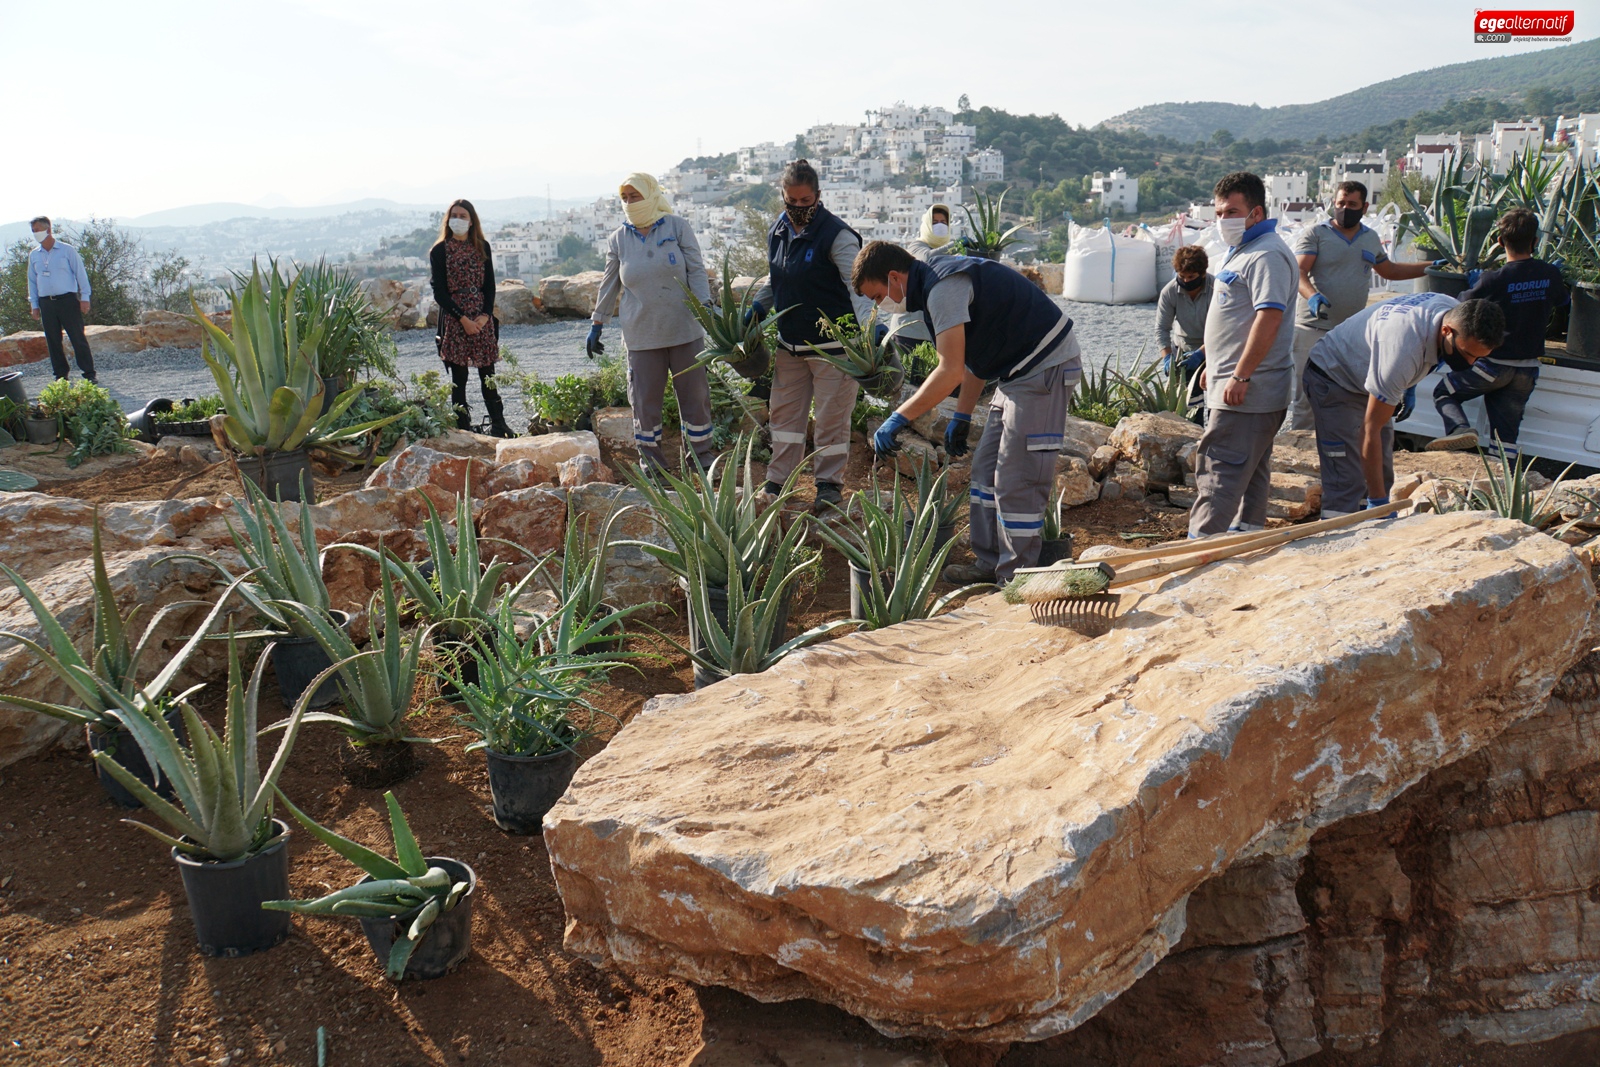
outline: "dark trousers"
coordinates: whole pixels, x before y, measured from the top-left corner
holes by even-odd
[[[64,328],[71,341],[77,365],[85,378],[91,382],[97,379],[91,352],[86,338],[83,318],[78,295],[74,293],[55,296],[39,297],[40,318],[54,374],[57,379],[67,379],[70,374],[61,335]]]
[[[1444,375],[1434,390],[1435,406],[1441,416],[1446,435],[1465,430],[1470,424],[1462,406],[1464,402],[1483,396],[1491,432],[1505,445],[1508,455],[1513,455],[1526,404],[1534,389],[1539,375],[1539,367],[1517,367],[1498,364],[1489,359],[1479,359],[1464,371],[1452,370]]]
[[[492,429],[498,432],[506,428],[503,405],[494,376],[495,369],[494,365],[478,367],[481,392],[485,408],[490,418]],[[467,397],[467,385],[471,367],[447,363],[453,383],[452,401],[457,413],[458,429],[470,430],[472,425]]]
[[[1208,412],[1206,428],[1197,445],[1196,462],[1197,499],[1190,512],[1189,538],[1199,538],[1236,530],[1264,530],[1270,494],[1271,458],[1275,436],[1284,421],[1286,410],[1256,413],[1214,408]]]

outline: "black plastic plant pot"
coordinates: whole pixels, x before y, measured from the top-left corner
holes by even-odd
[[[310,637],[282,637],[274,640],[271,649],[271,662],[277,680],[281,698],[285,706],[291,708],[316,676],[331,666],[332,662],[318,640]],[[322,708],[337,702],[340,696],[336,674],[324,681],[309,704],[310,708]],[[331,610],[330,614],[341,629],[349,630],[350,616],[343,611]]]
[[[37,445],[46,445],[54,443],[59,437],[59,424],[57,418],[53,416],[41,418],[28,416],[24,420],[26,437],[29,443]]]
[[[287,451],[272,452],[262,456],[238,456],[237,462],[241,478],[260,487],[269,500],[288,502],[301,501],[301,479],[303,474],[306,492],[314,492],[314,476],[307,453],[303,448]]]
[[[768,648],[768,652],[782,645],[786,639],[788,616],[793,586],[792,582],[785,593],[782,601],[778,608],[778,616]],[[707,586],[707,595],[713,616],[726,632],[728,628],[728,600],[726,587]],[[696,617],[696,606],[693,598],[688,596],[688,581],[680,577],[678,581],[688,600],[688,609],[690,648],[697,653],[705,648],[700,636],[700,627]]]
[[[870,571],[858,567],[851,561],[850,566],[849,603],[851,618],[864,619],[865,592],[870,588]],[[885,572],[882,579],[886,590],[892,589],[894,584],[894,572]]]
[[[536,834],[542,832],[542,819],[566,790],[578,766],[577,753],[566,749],[540,756],[520,756],[504,755],[485,748],[495,823],[502,829],[513,834]]]
[[[465,684],[478,685],[480,680],[479,660],[471,652],[472,637],[462,638],[446,636],[443,630],[434,630],[430,637],[431,642],[442,657],[447,658]],[[439,679],[440,693],[447,701],[459,702],[459,691],[448,675],[441,673]]]
[[[708,687],[730,676],[719,671],[713,671],[695,662],[693,666],[693,686],[697,691]]]
[[[1438,269],[1431,266],[1425,269],[1423,283],[1425,291],[1458,297],[1467,289],[1467,274]]]
[[[956,531],[956,523],[953,521],[946,524],[940,524],[937,528],[933,551],[936,552],[953,539]],[[903,520],[904,542],[909,545],[914,525],[914,520],[910,519]]]
[[[1070,535],[1064,534],[1060,539],[1042,540],[1040,554],[1037,566],[1050,566],[1058,562],[1072,560],[1072,540]]]
[[[453,881],[468,880],[468,888],[452,910],[440,914],[426,932],[410,958],[403,975],[404,980],[441,978],[470,955],[472,906],[477,877],[470,866],[452,858],[431,856],[426,858],[429,865],[441,867],[449,873]],[[392,945],[397,938],[402,937],[421,910],[420,906],[393,918],[360,920],[365,934],[381,965],[386,968]]]
[[[1579,281],[1571,287],[1571,304],[1568,321],[1567,350],[1569,355],[1600,360],[1600,284]]]
[[[127,420],[130,427],[137,431],[138,439],[144,442],[153,444],[162,435],[162,427],[153,417],[156,413],[172,411],[174,404],[170,398],[155,398],[138,411],[128,416]]]
[[[132,734],[120,726],[114,731],[101,732],[92,727],[85,727],[86,739],[91,752],[107,752],[114,761],[143,783],[149,786],[163,799],[173,799],[171,782],[165,778],[158,784],[143,750]],[[113,802],[126,809],[137,809],[143,806],[137,798],[97,763],[96,768],[101,787]],[[180,711],[175,709],[166,714],[165,719],[181,741],[187,742],[186,727]]]
[[[249,955],[276,946],[289,936],[291,913],[265,910],[260,906],[265,901],[286,899],[290,896],[289,881],[288,825],[274,819],[275,836],[264,850],[239,860],[227,862],[200,860],[171,850],[183,880],[201,953],[207,956],[233,958]]]
[[[617,621],[605,629],[602,633],[615,634],[614,637],[599,638],[588,643],[583,650],[586,654],[599,656],[616,654],[623,650],[626,639],[623,621]],[[611,605],[602,603],[598,611],[601,616],[613,614],[619,609]]]
[[[29,402],[25,385],[20,371],[13,371],[0,372],[0,396],[11,399],[16,406],[19,412],[27,409]]]

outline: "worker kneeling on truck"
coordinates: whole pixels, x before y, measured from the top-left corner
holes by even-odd
[[[1302,385],[1311,406],[1321,468],[1323,517],[1329,518],[1388,503],[1393,479],[1393,415],[1408,391],[1425,378],[1441,361],[1462,370],[1494,351],[1505,332],[1505,316],[1498,306],[1487,300],[1458,301],[1441,293],[1418,293],[1365,308],[1327,333],[1311,350]]]

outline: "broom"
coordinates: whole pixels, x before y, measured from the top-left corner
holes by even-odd
[[[1021,569],[1003,591],[1006,602],[1035,604],[1097,596],[1115,587],[1128,585],[1311,536],[1346,528],[1370,519],[1386,517],[1412,504],[1411,500],[1399,500],[1383,506],[1272,533],[1255,533],[1200,541],[1192,548],[1154,549],[1085,564],[1061,564],[1051,567]],[[1112,564],[1122,565],[1139,559],[1153,560],[1137,566],[1118,568]]]

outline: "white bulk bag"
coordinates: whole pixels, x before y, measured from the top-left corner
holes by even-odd
[[[1153,240],[1113,236],[1108,227],[1087,228],[1069,222],[1069,246],[1065,259],[1063,277],[1063,296],[1068,300],[1108,304],[1132,304],[1153,302],[1156,297],[1156,250]]]

